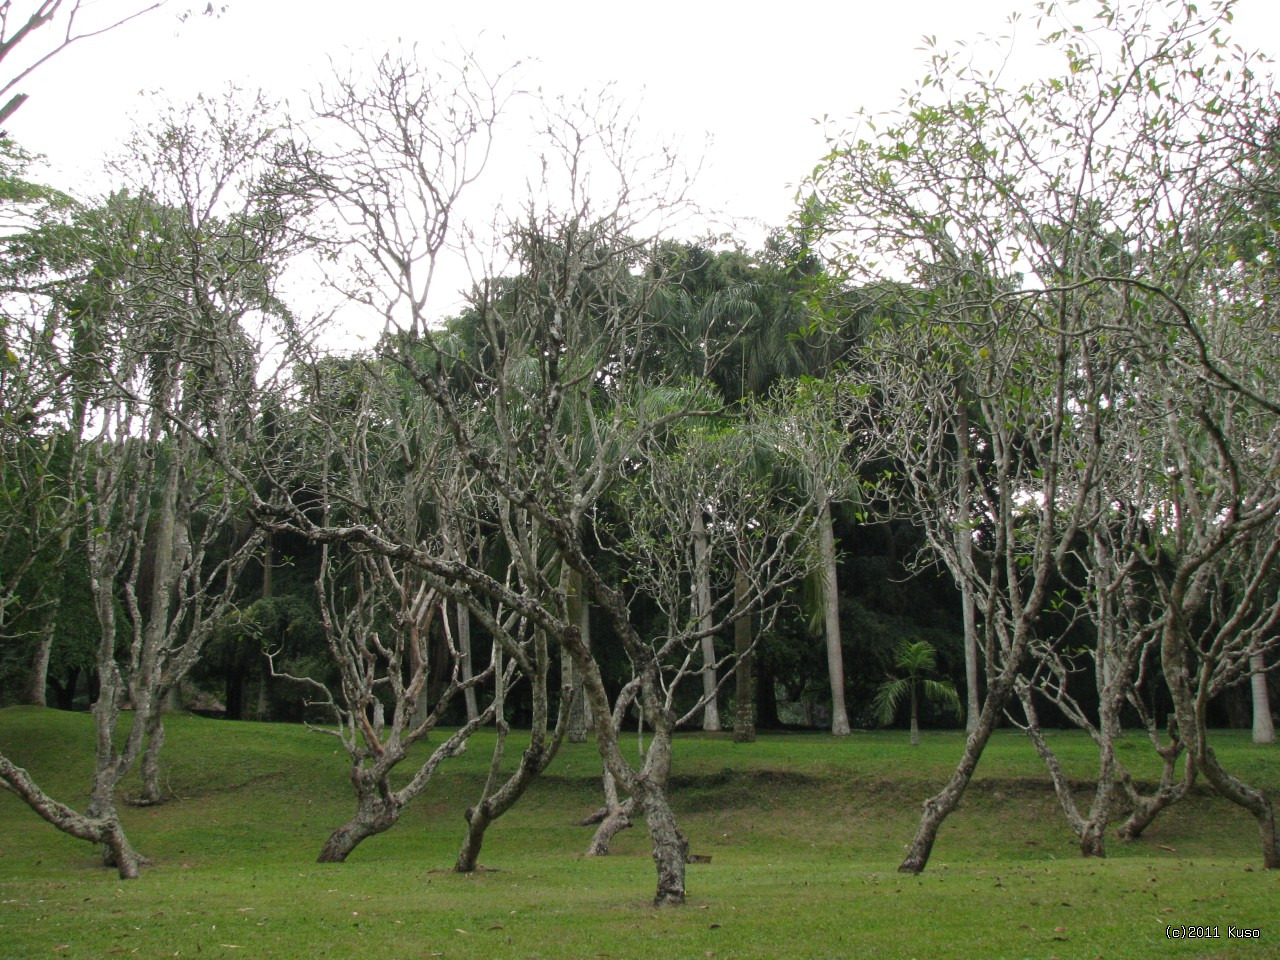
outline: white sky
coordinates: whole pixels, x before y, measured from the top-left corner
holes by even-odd
[[[653,132],[678,137],[690,156],[705,153],[698,197],[710,207],[772,227],[784,224],[797,183],[823,154],[824,140],[814,118],[890,109],[923,72],[922,36],[934,35],[943,46],[1009,32],[1008,14],[1017,8],[1025,14],[1017,33],[1027,41],[1035,36],[1030,0],[797,0],[769,3],[654,0],[638,5],[571,0],[451,0],[223,0],[228,9],[217,19],[198,16],[179,26],[175,14],[197,0],[171,0],[170,5],[119,31],[68,50],[21,85],[32,97],[8,123],[8,133],[24,146],[49,157],[52,181],[81,195],[102,192],[101,158],[112,151],[159,90],[175,101],[223,89],[228,81],[294,98],[327,72],[327,57],[347,60],[354,50],[376,55],[398,40],[417,43],[425,55],[446,47],[478,46],[484,62],[499,66],[518,58],[532,58],[524,82],[552,93],[572,93],[616,80],[619,97],[636,104],[640,118]],[[1280,4],[1270,0],[1239,0],[1234,36],[1249,46],[1280,54]],[[97,11],[130,7],[130,0],[93,0]]]

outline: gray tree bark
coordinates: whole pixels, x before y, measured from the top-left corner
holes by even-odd
[[[1250,655],[1250,677],[1253,720],[1253,742],[1261,744],[1274,744],[1277,740],[1271,708],[1264,657],[1260,652]]]
[[[28,684],[23,696],[23,703],[34,706],[46,706],[48,673],[57,618],[50,616],[42,627],[30,672]]]
[[[1162,669],[1174,703],[1178,726],[1196,759],[1196,766],[1219,793],[1254,816],[1259,828],[1263,862],[1265,869],[1280,869],[1280,845],[1278,847],[1274,808],[1266,793],[1245,783],[1224,768],[1207,742],[1203,702],[1198,702],[1191,684],[1188,651],[1191,644],[1180,614],[1185,581],[1179,578],[1174,583],[1170,605],[1178,605],[1167,618],[1161,638]]]
[[[1049,746],[1040,727],[1029,686],[1021,683],[1017,691],[1027,723],[1026,733],[1049,770],[1056,794],[1070,826],[1078,838],[1081,854],[1086,857],[1105,857],[1105,834],[1110,821],[1115,785],[1115,759],[1113,745],[1108,737],[1100,738],[1099,772],[1093,799],[1087,814],[1082,816],[1071,784],[1066,776],[1056,755]],[[1099,723],[1105,727],[1110,722],[1105,716]]]
[[[836,736],[848,735],[851,731],[845,700],[845,678],[839,612],[839,599],[836,554],[831,506],[830,501],[824,496],[820,524],[820,572],[823,598],[826,650],[832,700],[831,732]]]
[[[100,815],[81,814],[48,796],[35,782],[26,770],[18,767],[0,754],[0,781],[6,785],[40,816],[56,828],[75,837],[101,846],[104,850],[104,863],[116,867],[120,879],[137,879],[143,859],[130,844],[113,805],[107,805]]]
[[[990,685],[975,729],[967,738],[962,758],[943,789],[926,801],[916,834],[909,846],[907,854],[898,869],[901,873],[918,874],[925,869],[941,825],[959,803],[1003,709],[1011,693],[1021,657],[1015,662],[1011,661]]]
[[[492,789],[500,767],[508,729],[499,706],[496,712],[499,731],[489,775],[479,801],[466,811],[467,831],[454,868],[456,872],[469,873],[476,869],[486,830],[495,821],[511,809],[552,762],[564,740],[573,704],[572,693],[562,690],[555,727],[549,730],[549,700],[547,688],[550,660],[546,635],[539,630],[534,657],[535,675],[529,677],[533,706],[529,745],[523,752],[516,770],[497,790]]]
[[[953,533],[955,539],[957,560],[962,569],[973,569],[973,531],[971,525],[970,481],[971,463],[969,454],[970,428],[964,397],[957,397],[954,425],[956,445],[957,506],[958,510],[956,527]],[[976,603],[971,577],[961,575],[958,579],[961,591],[964,654],[966,685],[966,731],[972,733],[976,728],[980,709],[979,690],[979,658]]]
[[[592,723],[589,705],[580,674],[575,670],[573,658],[566,653],[562,657],[563,687],[572,691],[573,701],[567,737],[570,743],[582,743],[587,740]],[[589,650],[591,645],[590,610],[589,600],[583,593],[581,576],[575,571],[570,571],[568,596],[569,618],[577,627],[585,645]]]
[[[708,538],[701,503],[694,506],[692,530],[695,564],[694,618],[700,631],[710,630],[712,623],[711,577]],[[710,732],[718,732],[722,729],[717,700],[718,681],[716,667],[717,660],[713,636],[708,635],[701,638],[700,643],[703,665],[700,672],[703,692],[703,729]]]
[[[755,713],[756,715],[752,616],[748,612],[734,622],[734,638],[736,661],[735,692],[735,709],[733,725],[733,742],[744,743],[754,742],[756,738]],[[749,591],[746,573],[739,567],[735,574],[735,605],[742,606],[746,601]]]
[[[603,786],[605,797],[605,805],[598,814],[598,827],[588,847],[586,856],[605,856],[609,854],[611,841],[616,834],[632,826],[635,809],[634,798],[629,798],[624,802],[619,799],[616,782],[612,774],[605,770],[603,774]],[[595,822],[597,818],[593,817],[587,822]]]

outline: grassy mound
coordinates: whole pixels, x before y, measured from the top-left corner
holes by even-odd
[[[1280,957],[1280,924],[1274,921],[1280,874],[1260,870],[1256,827],[1250,817],[1203,789],[1159,819],[1138,844],[1110,840],[1108,861],[1080,859],[1039,760],[1019,733],[997,734],[962,807],[944,826],[927,873],[909,878],[895,872],[922,800],[946,778],[963,745],[960,733],[931,733],[913,750],[905,733],[764,736],[753,746],[694,732],[677,740],[672,802],[695,852],[712,860],[689,866],[687,907],[657,911],[648,904],[655,878],[642,828],[620,834],[609,859],[583,858],[591,830],[574,824],[598,805],[598,761],[591,745],[570,745],[522,803],[491,829],[481,860],[490,868],[468,877],[449,872],[462,837],[462,811],[480,791],[493,734],[478,736],[465,756],[451,761],[395,830],[365,842],[345,865],[314,863],[326,835],[353,811],[344,755],[335,740],[292,726],[225,722],[178,715],[169,723],[166,776],[174,800],[162,806],[124,810],[132,841],[152,862],[139,881],[124,883],[102,868],[90,846],[57,833],[10,795],[0,793],[0,957],[417,958],[532,958],[1157,957]],[[88,789],[92,742],[88,716],[15,707],[0,712],[0,748],[62,799],[81,805]],[[1243,734],[1223,733],[1219,752],[1230,768],[1271,791],[1280,788],[1277,748],[1254,747]],[[1087,785],[1091,746],[1072,733],[1053,737],[1070,775]],[[1138,777],[1155,775],[1149,749],[1136,737],[1121,748]],[[1168,937],[1172,927],[1207,927],[1208,938]],[[1260,939],[1232,938],[1239,929],[1260,930]]]

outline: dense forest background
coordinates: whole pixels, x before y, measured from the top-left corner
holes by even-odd
[[[758,726],[829,729],[963,724],[970,734],[953,778],[929,803],[902,869],[920,871],[997,725],[1017,724],[1044,759],[1084,853],[1098,856],[1118,810],[1131,837],[1202,777],[1258,818],[1267,866],[1280,866],[1271,799],[1222,766],[1210,745],[1214,726],[1249,726],[1270,742],[1280,606],[1280,400],[1276,388],[1277,102],[1259,57],[1227,41],[1231,4],[1098,4],[1084,19],[1044,4],[1036,19],[1055,71],[1013,89],[979,64],[940,50],[896,113],[837,131],[800,190],[794,217],[754,251],[729,234],[683,235],[699,219],[680,154],[646,142],[628,108],[607,94],[538,98],[469,53],[431,64],[397,53],[333,77],[302,114],[239,90],[163,108],[114,165],[111,193],[83,200],[41,184],[20,146],[0,140],[0,198],[12,226],[0,239],[5,312],[0,319],[0,701],[93,710],[98,736],[94,790],[83,815],[54,803],[5,760],[5,783],[61,828],[102,845],[125,877],[138,868],[115,812],[120,779],[138,765],[144,804],[161,803],[165,712],[187,708],[238,720],[307,722],[336,736],[350,756],[358,812],[328,839],[321,860],[343,860],[364,838],[391,828],[440,764],[486,724],[500,731],[491,780],[473,811],[459,869],[473,870],[484,833],[552,762],[565,739],[598,742],[606,794],[597,842],[642,815],[653,839],[659,902],[682,902],[686,845],[666,798],[675,733],[693,725],[750,743]],[[485,220],[461,216],[515,109],[535,117],[539,163]],[[1099,749],[1097,789],[1086,809],[1042,733],[1054,725],[1083,729]],[[1166,766],[1159,784],[1135,784],[1115,746],[1124,729],[1140,731]],[[432,312],[445,263],[462,261],[471,272],[462,310],[444,319]],[[339,346],[337,321],[354,315],[377,334],[364,349]],[[395,769],[427,741],[438,744],[406,784]],[[340,304],[323,310],[297,289],[300,276]],[[504,782],[507,737],[529,738]],[[640,758],[619,743],[639,731]]]

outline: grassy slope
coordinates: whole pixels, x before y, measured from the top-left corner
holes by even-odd
[[[327,832],[347,818],[353,806],[337,741],[296,728],[176,717],[170,725],[168,778],[180,801],[125,814],[133,841],[154,862],[139,882],[123,883],[97,865],[92,848],[54,832],[10,795],[0,795],[0,957],[376,957],[380,960],[429,957],[1049,957],[1280,956],[1279,876],[1259,869],[1254,821],[1204,791],[1154,825],[1140,844],[1113,843],[1107,862],[1079,860],[1038,759],[1017,733],[998,734],[961,809],[947,822],[925,875],[903,878],[894,871],[922,799],[946,777],[962,746],[960,733],[932,734],[914,751],[903,733],[862,734],[842,740],[816,735],[775,735],[747,747],[700,733],[681,737],[676,746],[676,809],[697,853],[712,856],[712,863],[690,865],[688,907],[658,912],[648,905],[654,876],[641,829],[621,834],[608,860],[581,858],[590,831],[573,823],[596,805],[596,760],[590,745],[570,746],[523,804],[492,829],[481,861],[496,869],[465,878],[448,873],[461,838],[461,811],[478,792],[492,735],[478,737],[467,756],[451,762],[395,831],[366,842],[343,866],[313,863]],[[79,802],[87,790],[91,744],[89,717],[16,707],[0,712],[0,747],[64,798]],[[1229,732],[1220,751],[1229,765],[1275,792],[1280,786],[1279,754]],[[1071,774],[1087,778],[1090,750],[1078,736],[1058,735]],[[1171,923],[1217,925],[1219,940],[1167,941],[1164,928]],[[1155,772],[1137,739],[1123,749],[1140,774]],[[1228,925],[1262,928],[1262,941],[1227,940]]]

